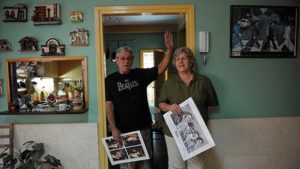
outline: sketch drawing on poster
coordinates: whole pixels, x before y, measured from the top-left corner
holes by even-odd
[[[117,142],[111,137],[104,138],[103,137],[102,142],[105,148],[110,161],[112,165],[120,164],[125,163],[137,161],[145,160],[149,159],[149,155],[148,153],[142,137],[140,131],[135,131],[133,132],[125,133],[121,135],[122,139],[122,144]]]
[[[240,58],[247,57],[260,58],[291,57],[296,57],[297,29],[297,8],[293,7],[265,6],[255,6],[235,5],[231,5],[231,18],[230,22],[231,27],[230,56],[233,58]]]
[[[213,139],[203,119],[192,98],[189,98],[183,102],[179,105],[184,112],[179,116],[175,115],[169,111],[165,115],[164,113],[164,118],[174,138],[179,150],[184,161],[195,156],[196,155],[201,153],[215,146],[214,140]]]

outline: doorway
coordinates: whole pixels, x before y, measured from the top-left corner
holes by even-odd
[[[105,30],[121,30],[123,31],[118,33],[126,33],[134,31],[137,33],[139,32],[160,31],[159,29],[162,25],[156,27],[152,26],[143,27],[145,28],[137,30],[135,26],[133,27],[128,25],[123,27],[119,26],[114,26],[109,28],[104,25],[103,21],[106,16],[126,16],[161,15],[184,15],[184,30],[185,28],[184,38],[185,46],[191,48],[194,52],[195,48],[195,43],[194,20],[194,6],[191,4],[187,5],[164,5],[142,6],[121,6],[99,7],[95,7],[95,27],[96,39],[96,59],[97,83],[99,88],[98,92],[99,112],[98,116],[99,120],[98,126],[99,140],[107,136],[107,129],[105,107],[105,88],[104,84],[105,72],[104,66],[105,68]],[[108,169],[108,162],[104,147],[99,143],[100,169]],[[167,27],[163,27],[164,31],[169,30]],[[178,30],[172,30],[175,31],[180,31]]]

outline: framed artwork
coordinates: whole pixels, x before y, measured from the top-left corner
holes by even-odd
[[[179,105],[183,112],[180,116],[176,115],[169,111],[163,115],[164,118],[167,125],[170,130],[179,150],[184,161],[195,156],[215,146],[214,140],[211,136],[209,131],[201,115],[192,98],[189,98],[183,102]]]
[[[19,4],[17,4],[11,7],[6,7],[2,8],[4,9],[4,17],[3,21],[6,22],[27,22],[27,7],[25,5]]]
[[[58,25],[62,24],[60,8],[60,4],[56,4],[58,3],[55,4],[34,6],[33,14],[32,19],[33,23],[35,26],[40,25]]]
[[[296,46],[297,48],[297,33],[298,9],[297,7],[279,6],[254,6],[236,5],[232,5],[230,11],[231,12],[230,19],[230,54],[231,58],[295,58],[297,55]]]
[[[137,161],[145,160],[149,159],[149,155],[148,153],[144,142],[140,131],[135,131],[133,132],[132,132],[121,134],[122,140],[122,144],[117,142],[111,137],[104,138],[103,137],[102,142],[105,148],[109,159],[112,165],[120,164],[125,163]]]

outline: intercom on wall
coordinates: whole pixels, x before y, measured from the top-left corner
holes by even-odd
[[[205,66],[206,62],[206,57],[205,53],[208,53],[209,51],[209,32],[207,31],[200,31],[199,34],[199,51],[200,53],[204,53],[203,58],[203,63]]]
[[[207,31],[200,31],[199,34],[199,49],[200,53],[205,53],[209,52],[209,32]]]

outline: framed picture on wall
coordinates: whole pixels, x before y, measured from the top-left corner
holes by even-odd
[[[9,6],[3,8],[4,10],[4,17],[3,21],[6,22],[27,22],[27,7],[25,5],[21,4],[15,4],[17,5],[7,7]]]
[[[254,6],[236,5],[232,5],[230,11],[230,54],[231,58],[295,58],[297,55],[296,47],[297,49],[297,33],[298,9],[297,7],[283,6]]]

